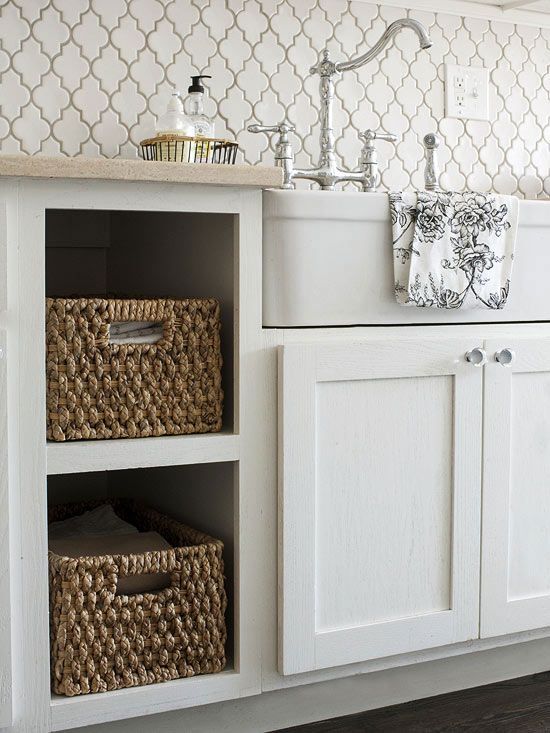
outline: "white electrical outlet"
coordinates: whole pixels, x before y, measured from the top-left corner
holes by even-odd
[[[469,67],[445,64],[445,113],[447,117],[466,119],[489,120],[488,95],[489,76],[487,68],[477,67]]]

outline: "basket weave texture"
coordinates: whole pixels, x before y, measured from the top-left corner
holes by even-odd
[[[52,688],[55,693],[68,696],[108,691],[221,671],[226,664],[225,652],[226,632],[225,619],[226,601],[222,557],[223,543],[188,527],[138,502],[115,499],[49,507],[49,522],[65,519],[106,503],[112,504],[117,514],[143,531],[157,531],[173,545],[173,549],[130,555],[110,555],[95,557],[67,558],[49,551],[51,664]],[[158,592],[132,595],[116,595],[117,579],[121,576],[155,572],[171,573],[171,586]]]
[[[220,305],[215,299],[170,299],[140,300],[47,298],[46,303],[47,438],[54,441],[138,437],[214,432],[221,430],[223,394],[221,384]],[[108,327],[113,323],[127,321],[158,322],[163,323],[163,337],[155,344],[110,344]]]

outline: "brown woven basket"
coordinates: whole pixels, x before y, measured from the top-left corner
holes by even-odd
[[[221,430],[223,394],[221,384],[220,315],[219,303],[215,299],[162,300],[134,300],[49,298],[46,302],[47,392],[47,439],[57,441],[87,439],[127,438],[214,432]],[[109,342],[110,324],[130,321],[163,323],[163,338],[155,344],[113,344]]]
[[[223,543],[173,520],[138,502],[118,499],[54,506],[49,509],[49,522],[65,519],[109,502],[119,516],[135,525],[141,531],[157,531],[172,545],[173,549],[129,555],[109,555],[98,557],[67,558],[49,551],[51,663],[52,688],[55,693],[69,696],[114,690],[221,671],[226,664],[225,652],[226,632],[225,619],[226,601],[222,557]],[[171,573],[171,586],[158,592],[132,595],[116,595],[117,579],[122,576],[156,572]]]

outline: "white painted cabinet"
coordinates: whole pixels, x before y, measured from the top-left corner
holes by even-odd
[[[446,645],[470,639],[509,635],[550,627],[550,337],[523,338],[340,342],[290,343],[280,348],[280,671],[286,675]],[[464,358],[471,346],[484,346],[488,363],[475,367]]]
[[[488,637],[550,626],[550,338],[531,339],[502,339],[485,342],[489,360],[485,370],[484,413],[484,439],[481,636]],[[510,351],[503,356],[513,359],[508,366],[503,366],[493,357],[503,349]]]
[[[263,570],[257,563],[261,509],[257,489],[263,477],[262,432],[256,428],[262,419],[249,386],[253,381],[253,357],[258,350],[261,332],[261,196],[258,190],[138,181],[67,181],[41,180],[0,181],[0,334],[8,330],[8,391],[5,382],[5,362],[0,361],[0,729],[16,733],[47,733],[170,711],[258,694],[261,689],[259,602],[258,587]],[[66,697],[50,693],[47,542],[47,505],[107,496],[133,496],[224,540],[228,599],[227,665],[223,672],[97,694]],[[45,411],[44,295],[105,293],[114,291],[153,297],[167,293],[175,297],[210,295],[221,301],[225,399],[223,429],[221,433],[132,440],[88,441],[46,444]],[[10,518],[12,615],[9,624],[6,447],[6,390],[9,394]],[[156,730],[162,723],[134,723],[138,730]],[[8,262],[10,291],[6,309],[4,278]],[[9,645],[12,641],[13,687],[11,691]],[[8,206],[9,238],[2,211]],[[4,241],[10,244],[10,257],[5,257]]]
[[[439,341],[318,342],[289,344],[279,348],[280,454],[280,672],[286,675],[440,646],[471,639],[479,636],[479,544],[481,501],[482,372],[463,358],[473,342],[456,339]]]
[[[11,676],[11,625],[10,592],[9,511],[8,458],[7,395],[7,369],[6,334],[4,330],[0,329],[0,728],[10,725],[12,721]]]

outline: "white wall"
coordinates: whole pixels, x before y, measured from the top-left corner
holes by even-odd
[[[440,155],[447,172],[445,186],[490,189],[533,198],[550,195],[550,29],[420,10],[407,10],[356,0],[98,0],[7,0],[0,7],[0,152],[7,153],[78,154],[135,157],[139,141],[151,133],[155,115],[164,108],[172,84],[186,92],[190,72],[196,69],[212,73],[211,96],[219,102],[218,133],[237,137],[249,162],[273,160],[265,137],[243,132],[253,119],[274,123],[286,116],[297,126],[298,165],[310,165],[317,155],[317,77],[308,77],[308,70],[326,44],[338,59],[360,52],[375,41],[389,22],[408,13],[428,25],[435,46],[428,52],[419,52],[412,32],[400,33],[391,49],[367,67],[343,75],[337,85],[336,124],[345,129],[337,150],[349,167],[357,164],[359,130],[379,126],[399,134],[397,152],[383,173],[383,184],[392,189],[422,184],[422,135],[438,128],[446,144]],[[492,122],[443,120],[443,62],[488,66],[491,71]],[[457,10],[470,4],[446,0],[438,5]],[[382,160],[392,155],[391,146],[381,143]],[[425,0],[409,1],[408,7],[429,8]],[[472,5],[472,14],[479,14],[478,5]]]

